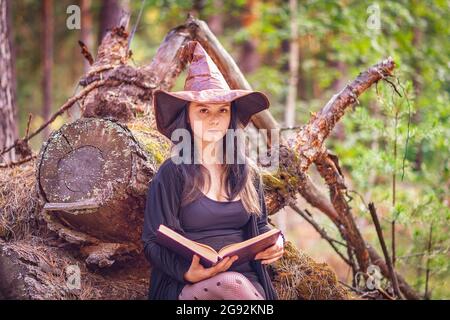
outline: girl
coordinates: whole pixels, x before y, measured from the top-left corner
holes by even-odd
[[[154,103],[157,129],[169,138],[176,129],[185,130],[191,138],[191,148],[183,149],[183,163],[173,155],[160,166],[149,187],[145,211],[142,237],[145,254],[152,266],[149,295],[149,299],[178,299],[182,300],[199,299],[278,299],[270,279],[266,265],[280,259],[284,251],[284,237],[280,237],[276,244],[257,254],[255,260],[236,266],[232,266],[237,257],[226,258],[211,268],[203,268],[197,255],[190,262],[154,242],[159,224],[164,224],[192,240],[209,245],[217,250],[230,243],[240,242],[269,230],[262,181],[257,169],[239,150],[234,136],[227,135],[231,130],[243,129],[249,122],[252,115],[269,107],[268,99],[262,93],[245,90],[230,90],[221,73],[198,42],[192,41],[185,46],[183,53],[191,62],[185,85],[185,91],[169,92],[157,89],[154,93]],[[244,157],[244,163],[238,161],[238,157]]]

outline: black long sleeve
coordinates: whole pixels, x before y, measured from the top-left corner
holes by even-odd
[[[262,215],[257,217],[257,225],[259,230],[259,234],[261,234],[271,230],[272,229],[268,224],[268,215],[265,200],[263,186],[262,184],[258,187],[260,188],[258,193],[261,206],[261,209]]]
[[[166,248],[161,246],[155,242],[156,238],[156,231],[161,223],[178,232],[182,232],[179,220],[177,216],[181,199],[182,185],[180,177],[175,165],[169,157],[159,168],[157,174],[153,177],[148,190],[144,215],[144,223],[142,235],[142,240],[144,244],[144,248],[145,256],[152,266],[157,268],[173,278],[181,282],[189,282],[184,279],[184,275],[189,269],[191,262],[183,258]]]

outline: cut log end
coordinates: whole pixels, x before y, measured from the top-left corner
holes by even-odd
[[[127,127],[116,122],[107,120],[92,118],[82,118],[75,122],[64,126],[57,131],[53,133],[41,151],[38,161],[38,169],[37,176],[40,194],[51,210],[52,217],[73,229],[110,242],[125,241],[139,242],[143,215],[143,196],[150,180],[157,169],[155,161],[148,161],[151,157],[142,148]],[[90,200],[95,206],[83,206],[77,205]]]

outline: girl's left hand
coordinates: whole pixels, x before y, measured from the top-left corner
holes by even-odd
[[[256,260],[261,259],[261,263],[264,264],[268,264],[273,262],[279,259],[283,256],[284,250],[284,248],[283,237],[280,235],[276,243],[272,246],[258,253],[257,254],[254,259]]]

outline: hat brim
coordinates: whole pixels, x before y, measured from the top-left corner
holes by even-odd
[[[171,135],[168,128],[176,118],[178,114],[188,103],[193,101],[199,103],[227,103],[235,100],[237,116],[245,127],[249,122],[252,116],[257,113],[269,108],[270,103],[267,97],[264,93],[258,91],[244,90],[238,89],[234,90],[214,89],[210,89],[198,91],[182,91],[170,92],[160,89],[153,91],[153,100],[157,129],[170,139]]]

